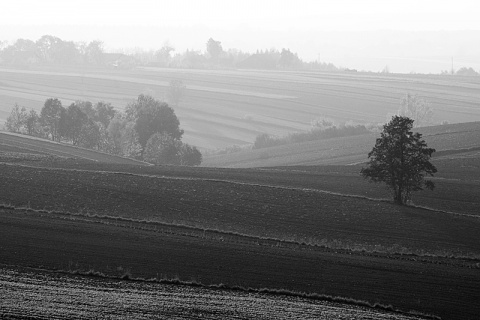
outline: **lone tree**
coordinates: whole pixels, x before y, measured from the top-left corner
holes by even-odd
[[[361,173],[364,178],[368,179],[372,182],[382,182],[386,183],[387,187],[392,190],[395,203],[402,205],[411,199],[411,193],[415,191],[423,190],[423,187],[432,190],[434,189],[434,182],[424,179],[425,175],[433,176],[437,169],[429,160],[435,149],[427,147],[425,141],[421,139],[421,134],[412,132],[413,124],[414,120],[407,117],[398,116],[394,116],[390,122],[384,125],[381,137],[377,139],[374,148],[368,155],[369,160],[368,167],[362,168]]]

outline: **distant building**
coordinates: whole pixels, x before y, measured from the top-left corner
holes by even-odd
[[[108,67],[122,69],[129,69],[133,68],[138,65],[139,65],[138,61],[133,57],[122,53],[104,53],[104,56],[105,62]]]

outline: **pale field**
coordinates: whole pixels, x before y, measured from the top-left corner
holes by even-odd
[[[205,149],[223,148],[234,144],[241,145],[252,143],[257,135],[263,133],[278,135],[310,130],[312,120],[323,116],[333,118],[336,122],[353,121],[361,123],[382,123],[399,108],[401,98],[405,93],[417,94],[430,102],[434,110],[433,122],[438,123],[444,120],[454,123],[473,121],[480,121],[480,80],[473,78],[409,75],[379,75],[375,74],[295,72],[244,70],[191,70],[147,68],[132,70],[30,69],[26,70],[2,68],[0,72],[0,121],[6,119],[14,103],[40,111],[45,100],[52,97],[60,98],[65,106],[76,100],[103,101],[111,102],[120,111],[141,93],[149,94],[159,99],[164,99],[168,83],[171,79],[181,79],[187,86],[186,94],[178,106],[173,106],[185,132],[184,141]]]

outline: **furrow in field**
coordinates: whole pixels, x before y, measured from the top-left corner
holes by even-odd
[[[463,226],[466,221],[458,221],[451,224],[448,238],[454,239],[458,228],[463,228],[463,235],[472,234],[464,244],[459,240],[447,240],[445,233],[438,237],[439,228],[445,221],[456,220],[455,215],[394,206],[385,201],[357,194],[348,194],[315,188],[244,182],[225,179],[209,179],[91,170],[55,170],[55,185],[34,182],[29,176],[46,181],[53,169],[10,165],[8,170],[2,170],[3,184],[11,184],[13,178],[21,188],[30,194],[28,202],[32,207],[73,212],[89,212],[95,215],[115,216],[197,227],[270,238],[274,238],[322,245],[340,239],[343,247],[373,248],[379,243],[374,239],[381,234],[382,241],[381,250],[396,252],[414,252],[419,245],[432,255],[444,255],[448,252],[461,256],[461,252],[472,252],[478,254],[471,241],[479,222],[466,214],[458,217],[469,220],[471,224]],[[15,205],[28,205],[26,200],[21,200],[22,196],[11,188],[4,196]],[[49,185],[50,192],[40,197],[38,188]],[[438,218],[427,223],[420,218],[433,215]],[[383,226],[381,230],[376,229],[379,220]],[[61,190],[69,190],[68,194],[61,194]],[[410,215],[415,215],[416,219],[406,219]],[[415,234],[414,229],[420,229]],[[307,219],[310,223],[305,225]]]
[[[0,214],[0,230],[4,237],[0,247],[0,258],[14,265],[38,267],[56,270],[94,270],[108,275],[120,276],[128,270],[133,278],[171,277],[176,275],[182,280],[194,279],[199,282],[207,284],[223,283],[228,286],[238,285],[255,288],[282,288],[294,291],[330,294],[334,296],[344,296],[392,305],[403,310],[414,310],[446,316],[459,315],[468,316],[474,314],[478,308],[473,302],[476,296],[471,296],[472,290],[478,286],[478,271],[466,268],[418,262],[411,260],[399,260],[344,254],[261,246],[254,244],[236,243],[171,235],[164,235],[144,230],[128,230],[111,225],[104,225],[19,214]]]

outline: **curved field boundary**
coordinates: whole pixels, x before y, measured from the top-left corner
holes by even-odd
[[[0,132],[0,143],[22,148],[28,150],[36,151],[64,157],[75,157],[93,161],[110,163],[150,166],[151,164],[144,162],[92,150],[68,145],[46,140],[28,136],[17,134],[4,132]]]
[[[10,265],[39,267],[49,269],[79,270],[84,271],[92,270],[106,274],[148,279],[177,276],[184,280],[194,279],[202,283],[234,285],[256,288],[270,288],[313,293],[322,293],[396,306],[401,309],[432,313],[440,316],[455,315],[473,315],[479,308],[473,303],[478,282],[478,271],[465,268],[453,268],[447,265],[425,264],[421,262],[394,260],[345,254],[330,253],[320,254],[307,250],[290,250],[283,248],[260,247],[255,244],[236,244],[178,236],[160,235],[140,230],[129,232],[122,228],[89,223],[30,216],[19,213],[14,215],[2,214],[2,228],[5,238],[2,254]],[[61,239],[65,239],[65,247],[57,245]],[[426,300],[427,305],[420,304],[417,298]],[[61,248],[66,255],[59,255]]]
[[[144,304],[125,299],[125,295],[131,296],[134,290],[134,296],[144,298],[139,300],[158,300],[146,302],[152,308],[157,301],[178,307],[179,297],[193,314],[187,315],[178,310],[177,319],[190,319],[196,312],[195,304],[190,304],[193,299],[202,306],[208,300],[208,309],[211,313],[209,319],[220,319],[232,314],[228,312],[232,307],[238,310],[239,305],[248,310],[253,304],[257,305],[256,310],[245,313],[245,316],[259,316],[268,310],[269,316],[263,315],[263,319],[286,319],[296,315],[326,319],[349,313],[359,319],[441,319],[435,316],[416,312],[405,312],[396,309],[392,306],[360,300],[322,294],[312,294],[287,290],[263,288],[259,289],[239,286],[229,286],[222,284],[206,284],[196,281],[184,281],[177,278],[154,278],[148,279],[131,277],[127,273],[121,277],[107,275],[93,270],[86,271],[78,270],[53,270],[30,267],[19,267],[14,265],[0,264],[0,281],[7,285],[13,296],[8,298],[11,310],[0,308],[0,313],[9,316],[22,316],[23,312],[52,315],[62,313],[61,309],[56,312],[46,309],[40,310],[34,302],[43,301],[39,296],[59,297],[65,289],[70,293],[85,290],[96,292],[90,303],[84,300],[78,307],[82,312],[82,317],[90,318],[102,310],[102,314],[109,314],[108,307],[101,307],[95,299],[100,295],[114,295],[116,299],[123,302],[121,310],[125,312],[128,308],[128,313],[117,312],[120,317],[151,310]],[[22,288],[33,303],[29,306],[17,306],[14,299],[23,299],[17,289]],[[55,310],[59,305],[67,304],[69,299],[55,299]],[[281,312],[277,306],[278,303],[288,305],[288,312]],[[308,309],[302,308],[304,299],[310,302]],[[176,315],[175,311],[166,312],[171,316]],[[227,311],[223,314],[218,312],[218,308]],[[42,283],[42,288],[37,287],[37,283]],[[60,290],[51,291],[52,287]],[[42,281],[37,280],[40,274]],[[286,301],[278,300],[286,297]],[[161,309],[157,314],[162,314]]]
[[[195,181],[232,184],[246,186],[286,190],[293,191],[316,193],[319,193],[342,197],[366,200],[376,202],[391,202],[391,199],[375,198],[359,195],[342,193],[319,189],[295,187],[282,185],[264,184],[244,182],[232,180],[186,177],[172,176],[158,175],[140,174],[127,172],[98,170],[79,169],[53,168],[41,167],[42,169],[54,171],[81,172],[96,173],[116,175],[121,175],[141,177],[156,179],[190,181]],[[476,215],[456,212],[437,209],[424,206],[410,205],[412,207],[433,212],[448,214],[467,217],[480,218],[480,216]],[[40,168],[37,166],[33,166],[21,164],[2,163],[3,165],[27,167],[28,168]]]
[[[74,221],[78,221],[108,225],[113,225],[129,229],[154,231],[159,233],[180,235],[205,239],[209,239],[239,243],[253,243],[260,245],[274,247],[296,248],[300,247],[304,249],[339,252],[353,254],[359,254],[363,256],[370,256],[391,258],[392,256],[406,260],[412,260],[416,261],[420,259],[425,262],[442,263],[442,259],[451,259],[466,262],[471,267],[480,269],[480,256],[476,255],[464,255],[442,254],[425,251],[420,252],[413,249],[406,249],[406,252],[395,251],[393,247],[376,245],[375,248],[367,248],[363,246],[356,247],[355,245],[342,245],[335,240],[331,240],[317,243],[301,241],[290,239],[282,239],[274,237],[268,237],[242,233],[233,231],[227,231],[214,228],[205,228],[193,226],[187,224],[171,223],[158,221],[142,220],[131,218],[85,213],[56,211],[56,210],[35,209],[28,207],[0,204],[0,210],[10,210],[25,213],[54,216],[55,218]]]

